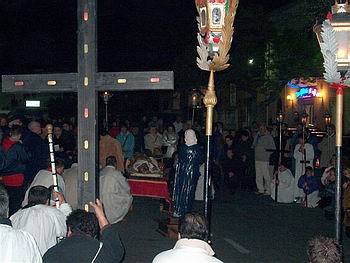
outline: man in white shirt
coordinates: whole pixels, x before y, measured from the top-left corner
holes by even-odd
[[[30,233],[34,238],[39,248],[41,255],[44,255],[46,251],[57,243],[57,239],[66,235],[66,218],[72,211],[70,205],[66,203],[62,193],[54,192],[52,193],[54,198],[58,198],[60,204],[58,208],[49,206],[50,198],[50,190],[43,186],[38,185],[33,187],[29,190],[28,201],[28,205],[24,207],[9,218],[12,222],[14,228],[24,230]]]
[[[110,156],[106,158],[106,167],[100,171],[100,189],[101,201],[103,202],[105,211],[108,221],[112,224],[119,222],[126,216],[129,210],[133,200],[133,198],[130,192],[130,187],[126,179],[121,172],[116,169],[117,165],[117,161],[115,156]]]
[[[0,252],[0,262],[4,263],[21,262],[41,263],[42,259],[38,248],[33,237],[29,233],[25,231],[19,230],[12,228],[11,222],[8,218],[9,204],[9,197],[4,187],[0,186]]]
[[[53,185],[53,179],[51,170],[51,166],[49,168],[44,170],[40,170],[35,177],[27,191],[26,191],[24,199],[22,203],[22,207],[26,206],[28,203],[28,193],[31,188],[38,185],[44,186],[48,188],[52,185]],[[64,196],[65,194],[65,183],[62,176],[61,176],[64,172],[64,161],[60,159],[56,159],[56,164],[57,182],[59,190]]]
[[[292,173],[287,167],[287,163],[283,160],[278,168],[278,171],[275,172],[274,178],[271,183],[271,197],[274,201],[275,200],[276,180],[277,180],[277,201],[280,203],[292,203],[294,200],[294,177]],[[277,178],[276,177],[277,174]]]
[[[162,135],[158,133],[157,129],[155,126],[151,126],[148,134],[144,136],[145,145],[145,149],[149,150],[151,151],[153,155],[160,155],[161,153],[161,148],[163,144],[163,139]]]
[[[221,263],[223,262],[214,257],[215,253],[206,241],[208,237],[208,225],[206,219],[201,215],[197,213],[187,213],[184,217],[180,222],[179,229],[179,239],[175,245],[173,249],[163,252],[159,254],[154,258],[153,263]]]

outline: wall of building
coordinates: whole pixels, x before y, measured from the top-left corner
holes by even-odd
[[[225,129],[232,129],[237,130],[244,127],[252,125],[250,123],[256,119],[252,116],[253,110],[252,106],[253,102],[252,96],[248,92],[243,89],[237,88],[237,86],[233,84],[223,87],[217,90],[218,103],[215,108],[215,117],[214,121],[218,121],[223,122]]]
[[[324,130],[325,128],[324,114],[327,112],[331,114],[332,118],[332,123],[335,123],[335,105],[336,103],[335,90],[329,87],[331,86],[322,79],[316,79],[315,86],[317,90],[317,96],[313,96],[308,98],[297,97],[297,91],[300,89],[292,88],[287,85],[284,88],[281,93],[282,104],[282,108],[285,115],[285,119],[289,126],[295,126],[298,121],[297,114],[299,112],[299,118],[302,112],[306,111],[309,115],[308,123],[312,126],[315,126],[317,129]],[[350,135],[350,91],[346,89],[344,99],[344,134]]]

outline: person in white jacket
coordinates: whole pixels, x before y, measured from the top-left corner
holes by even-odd
[[[62,173],[62,177],[64,181],[65,188],[65,192],[64,194],[66,202],[70,204],[73,210],[77,209],[78,207],[78,190],[77,192],[78,186],[78,165],[77,163],[73,163],[70,169],[65,169],[63,175]]]
[[[42,259],[38,248],[33,237],[27,232],[22,230],[14,229],[12,226],[11,222],[8,218],[9,206],[9,198],[6,189],[0,185],[0,262],[3,263],[22,262],[41,263]]]
[[[294,177],[292,173],[287,167],[286,161],[282,161],[279,167],[278,166],[278,171],[275,172],[274,178],[271,183],[271,197],[274,201],[275,200],[276,180],[277,180],[277,201],[280,203],[292,203],[294,200]],[[277,178],[276,177],[277,174]]]
[[[166,146],[167,148],[164,158],[172,158],[172,156],[177,149],[178,138],[178,134],[175,131],[175,129],[173,125],[168,125],[167,129],[163,134],[163,146]]]
[[[52,192],[54,198],[58,197],[60,206],[58,208],[49,206],[50,198],[50,190],[44,186],[39,185],[31,188],[28,195],[28,205],[23,208],[10,217],[14,228],[24,230],[30,233],[34,238],[39,248],[41,255],[44,255],[47,250],[56,244],[59,238],[66,236],[66,218],[72,211],[70,205],[66,203],[62,193]]]
[[[309,166],[313,168],[314,151],[313,146],[305,141],[305,138],[301,135],[298,136],[299,142],[299,144],[297,144],[294,151],[295,167],[295,171],[294,192],[294,197],[297,202],[300,202],[304,196],[304,191],[298,187],[298,182],[300,177],[305,174],[305,167]],[[303,163],[305,158],[307,163],[305,164]]]
[[[44,170],[40,170],[35,177],[25,194],[25,195],[24,199],[22,203],[22,207],[26,206],[28,203],[28,193],[31,188],[35,186],[40,185],[44,186],[48,188],[52,185],[53,185],[53,178],[51,170],[50,172],[51,167],[48,167],[50,168]],[[60,159],[56,159],[56,164],[57,182],[59,190],[64,196],[65,194],[65,183],[63,177],[60,175],[64,173],[64,161]]]
[[[214,257],[215,253],[207,242],[208,234],[208,225],[206,219],[201,215],[197,213],[191,212],[193,213],[188,213],[180,220],[179,231],[179,239],[176,243],[174,248],[170,250],[163,252],[159,254],[153,259],[153,263],[220,263],[224,263],[218,259]]]
[[[126,216],[132,204],[133,198],[130,191],[130,187],[126,179],[121,172],[116,169],[117,165],[117,161],[115,156],[110,156],[106,158],[106,167],[101,170],[100,175],[100,194],[101,200],[104,204],[104,208],[108,221],[112,224],[119,222]]]

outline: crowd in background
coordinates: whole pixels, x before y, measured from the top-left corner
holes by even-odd
[[[238,130],[224,129],[222,122],[214,123],[211,152],[213,159],[212,177],[216,198],[229,198],[243,190],[255,191],[257,195],[265,195],[274,198],[278,186],[277,202],[286,203],[301,203],[305,206],[325,208],[325,216],[331,220],[334,213],[335,185],[335,127],[330,124],[327,135],[319,138],[310,130],[300,124],[294,129],[289,129],[286,123],[281,124],[281,137],[278,123],[269,127],[255,123],[248,127]],[[48,205],[47,200],[52,199],[48,182],[45,189],[36,189],[44,183],[36,183],[38,177],[51,178],[46,125],[53,124],[53,141],[55,154],[58,160],[57,164],[58,174],[63,174],[64,169],[74,169],[77,159],[77,124],[75,118],[51,119],[46,113],[39,118],[32,116],[26,118],[19,116],[0,116],[0,177],[9,197],[9,214],[14,222],[28,216],[17,215],[27,206]],[[127,172],[130,165],[137,163],[134,156],[141,156],[150,162],[145,167],[143,162],[139,172],[152,172],[155,167],[165,174],[171,192],[174,179],[174,166],[176,162],[178,145],[184,144],[185,131],[191,129],[195,132],[199,145],[205,150],[205,137],[204,128],[197,122],[183,121],[180,116],[167,122],[156,116],[149,118],[144,116],[139,122],[131,122],[126,119],[112,118],[106,130],[106,123],[100,125],[99,131],[100,147],[100,168],[114,167],[112,172]],[[350,168],[345,162],[343,187],[344,193],[343,202],[345,217],[345,225],[348,233],[350,229]],[[63,212],[63,223],[69,214],[67,225],[71,216],[72,225],[91,216],[79,210],[75,214],[71,208]],[[94,224],[99,224],[101,231],[108,225],[109,215],[98,213],[101,203],[91,204],[97,209]],[[42,256],[55,242],[49,244],[43,240],[38,250]],[[109,152],[112,144],[118,149],[115,154]],[[120,253],[122,245],[116,241],[119,237],[115,237],[111,242],[118,243]],[[61,205],[65,203],[65,196],[59,196]],[[58,185],[61,190],[67,186],[59,181]],[[51,252],[47,258],[55,258],[55,252]],[[126,214],[131,203],[126,208]],[[61,229],[60,236],[64,235]],[[30,192],[32,188],[37,191]],[[33,201],[28,203],[28,198]],[[92,247],[99,245],[94,243]]]
[[[224,129],[222,122],[214,123],[214,130],[212,138],[212,146],[213,167],[212,172],[213,184],[216,192],[228,192],[233,195],[238,190],[257,190],[257,194],[266,195],[274,197],[274,186],[277,181],[283,188],[283,182],[277,179],[278,174],[287,180],[292,179],[279,170],[288,169],[294,179],[289,190],[294,193],[286,201],[304,202],[306,191],[309,198],[309,206],[317,206],[326,207],[326,213],[331,216],[334,203],[334,190],[335,178],[334,174],[335,154],[335,126],[330,124],[327,135],[319,137],[310,130],[298,124],[296,128],[289,128],[285,122],[281,126],[281,143],[280,147],[279,125],[275,122],[268,127],[254,122],[251,126],[240,130]],[[77,162],[77,126],[75,117],[55,119],[44,113],[38,119],[33,116],[27,118],[16,116],[0,116],[0,137],[3,150],[12,158],[20,157],[3,174],[16,174],[16,176],[3,176],[3,182],[10,195],[19,200],[26,186],[30,184],[39,170],[47,168],[48,150],[46,124],[53,123],[53,138],[56,157],[64,160],[65,168],[70,168],[72,164]],[[195,131],[199,145],[204,149],[205,143],[204,128],[197,122],[183,121],[180,116],[166,121],[157,116],[150,117],[144,116],[138,121],[131,121],[117,117],[111,118],[106,132],[106,122],[100,125],[100,139],[107,134],[111,137],[105,144],[109,145],[115,138],[119,143],[123,153],[117,155],[119,170],[124,172],[132,159],[140,154],[157,159],[158,169],[165,171],[171,185],[172,168],[175,163],[178,145],[184,144],[184,135],[186,130],[191,129]],[[311,174],[319,175],[323,179],[317,180],[303,177],[306,173],[306,167]],[[345,161],[344,191],[348,189],[347,184],[348,165]],[[107,153],[99,158],[102,165],[108,155]],[[10,205],[11,213],[20,207]],[[312,192],[321,191],[315,194],[315,199],[311,198]],[[301,177],[304,183],[298,184]],[[284,168],[278,169],[282,163]],[[106,150],[102,149],[101,154]]]

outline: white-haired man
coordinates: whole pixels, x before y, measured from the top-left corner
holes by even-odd
[[[117,161],[115,156],[110,156],[106,158],[106,167],[100,171],[100,187],[101,201],[103,202],[105,211],[108,221],[112,224],[122,221],[127,214],[132,204],[133,198],[130,191],[130,187],[126,179],[121,172],[116,169],[117,165]]]
[[[32,156],[32,161],[26,166],[25,177],[27,183],[30,184],[38,172],[43,169],[47,168],[47,161],[49,157],[49,153],[48,142],[47,140],[43,140],[40,135],[42,131],[40,123],[35,121],[31,121],[28,125],[29,133],[24,134],[23,143],[28,149]]]

